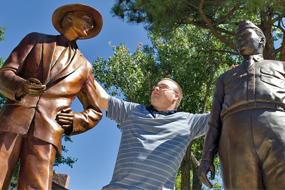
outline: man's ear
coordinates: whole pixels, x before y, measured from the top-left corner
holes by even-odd
[[[68,13],[66,16],[68,22],[72,22],[74,14],[72,13]]]
[[[180,95],[176,93],[174,99],[177,100],[179,99]]]

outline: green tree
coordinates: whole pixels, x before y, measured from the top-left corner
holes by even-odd
[[[3,35],[5,32],[6,26],[2,27],[0,27],[0,42],[3,41],[4,41],[4,39]],[[0,109],[1,109],[6,99],[1,93],[0,96]],[[0,59],[0,68],[3,66],[4,60],[1,56]]]
[[[2,27],[0,27],[0,41],[4,41],[4,39],[3,35],[5,32],[6,26]]]
[[[148,105],[150,104],[150,95],[154,86],[160,79],[165,77],[172,78],[180,84],[183,90],[183,98],[179,110],[194,113],[200,113],[209,112],[211,104],[211,94],[213,93],[214,83],[217,76],[229,69],[232,64],[236,64],[237,58],[231,56],[232,51],[219,51],[223,48],[226,49],[225,44],[218,40],[207,30],[188,25],[185,25],[163,35],[156,33],[149,33],[149,37],[153,45],[145,46],[139,45],[134,53],[130,53],[123,43],[119,46],[114,46],[114,55],[107,60],[100,58],[93,62],[94,68],[94,76],[103,86],[107,90],[114,96],[121,95],[125,100]],[[189,189],[191,185],[193,190],[202,188],[197,175],[203,145],[203,138],[199,138],[191,143],[183,159],[176,183],[176,189]],[[193,178],[190,179],[190,171],[191,169]]]
[[[266,37],[267,41],[264,53],[264,59],[278,59],[285,61],[285,37],[284,33],[285,29],[284,21],[285,13],[285,0],[218,0],[214,1],[208,0],[117,0],[112,9],[112,13],[120,18],[125,19],[130,23],[143,23],[148,30],[158,32],[167,32],[184,25],[190,25],[209,30],[218,40],[222,42],[228,47],[234,51],[236,51],[235,41],[234,39],[237,25],[240,20],[250,20],[258,25],[263,31]],[[281,47],[274,47],[274,41],[279,39],[281,42]],[[275,31],[278,35],[273,35]]]

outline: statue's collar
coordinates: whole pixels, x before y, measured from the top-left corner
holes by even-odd
[[[260,61],[258,60],[263,60],[264,59],[262,54],[255,54],[257,55],[252,55],[248,57],[244,58],[244,60],[251,59],[252,59],[256,62]]]
[[[62,34],[58,36],[57,37],[57,44],[63,46],[67,47],[69,46],[76,49],[77,47],[76,40],[70,41]]]

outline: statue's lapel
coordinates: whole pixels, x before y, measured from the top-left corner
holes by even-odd
[[[74,56],[68,65],[56,75],[54,75],[54,78],[50,78],[48,83],[48,87],[49,86],[56,81],[57,81],[71,74],[75,71],[81,66],[83,59],[81,55],[81,53],[77,48]]]
[[[47,84],[49,80],[49,76],[50,72],[51,63],[55,49],[56,45],[56,42],[51,42],[53,43],[43,43],[43,50],[42,54],[43,66],[43,84]]]

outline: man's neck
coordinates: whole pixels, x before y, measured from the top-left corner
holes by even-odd
[[[156,117],[156,114],[169,115],[173,114],[177,112],[177,109],[174,109],[167,111],[166,112],[164,108],[164,110],[160,110],[160,111],[155,109],[151,104],[148,108],[147,106],[147,110],[154,116],[152,117]]]
[[[158,111],[171,111],[175,109],[177,108],[170,106],[172,107],[165,108],[161,108],[153,106],[152,105],[153,109],[154,109]]]

